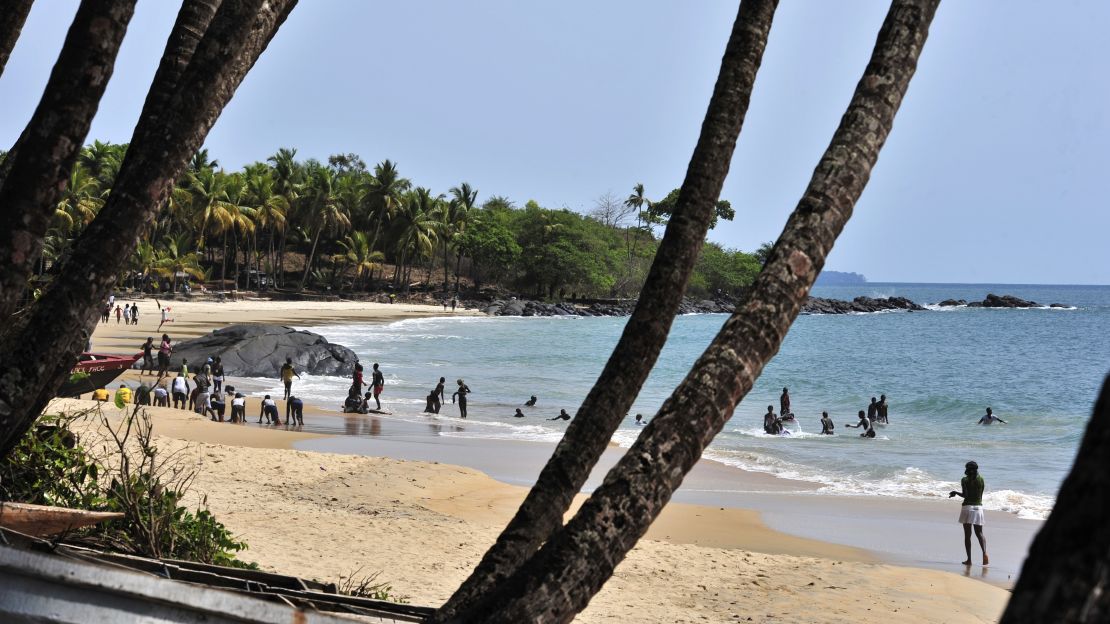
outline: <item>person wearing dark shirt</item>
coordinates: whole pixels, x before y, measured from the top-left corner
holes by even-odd
[[[979,474],[977,462],[969,461],[965,466],[965,475],[961,480],[961,491],[950,491],[949,498],[958,496],[963,499],[959,518],[964,530],[964,544],[967,559],[961,563],[966,566],[972,565],[971,554],[971,536],[973,529],[981,549],[983,566],[989,565],[989,559],[986,549],[986,542],[983,530],[984,516],[982,506],[982,499],[985,488],[984,478]]]
[[[465,419],[467,416],[467,395],[472,391],[461,378],[456,381],[458,387],[452,398],[453,404],[458,399],[458,403],[460,412],[460,417]]]
[[[561,409],[559,414],[555,417],[547,420],[553,421],[558,420],[569,421],[572,417],[567,413],[565,409]]]
[[[788,392],[788,388],[784,387],[780,399],[780,415],[785,419],[791,412],[791,400]]]
[[[516,408],[515,412],[513,416],[515,418],[522,418],[526,416],[524,414],[520,408]]]
[[[218,393],[222,392],[224,379],[224,366],[223,368],[221,357],[216,356],[211,367],[211,373],[213,384],[213,389],[214,393]]]
[[[151,388],[144,382],[139,385],[135,392],[134,401],[135,405],[144,405],[148,406],[151,405]]]
[[[374,362],[373,366],[372,385],[373,393],[373,397],[376,403],[376,409],[381,412],[380,395],[384,389],[384,377],[379,368],[379,364]]]
[[[291,396],[286,402],[286,425],[296,424],[303,425],[303,401],[295,396]]]
[[[433,403],[432,405],[434,413],[438,414],[445,400],[445,378],[440,376],[439,380],[432,393],[433,399]]]
[[[878,415],[879,406],[878,401],[875,397],[871,397],[871,402],[868,406],[867,410],[866,415],[868,419],[871,423],[875,423]]]
[[[140,376],[144,375],[149,368],[152,375],[155,372],[153,356],[153,337],[148,337],[146,341],[142,346],[143,360]]]
[[[532,395],[529,400],[524,403],[524,406],[530,407],[534,407],[537,403],[537,397],[534,395]]]

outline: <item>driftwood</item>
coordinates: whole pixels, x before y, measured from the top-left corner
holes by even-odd
[[[22,503],[0,502],[0,526],[23,534],[41,537],[50,536],[112,520],[122,519],[125,514],[114,512],[100,512]]]

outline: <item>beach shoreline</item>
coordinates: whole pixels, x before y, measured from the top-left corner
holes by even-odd
[[[961,555],[958,527],[949,508],[909,505],[920,517],[901,511],[906,501],[862,500],[812,495],[817,486],[703,460],[676,494],[675,500],[645,539],[672,545],[761,554],[770,557],[809,557],[875,566],[877,561],[918,568],[914,572],[927,573],[926,567],[958,573],[963,569],[953,563],[936,561],[935,540],[943,540],[955,557]],[[339,431],[314,432],[312,425],[299,432],[215,424],[181,411],[184,419],[160,419],[160,436],[196,444],[298,453],[322,451],[351,462],[355,455],[418,462],[442,471],[477,469],[483,478],[502,487],[485,484],[479,489],[497,492],[496,504],[487,501],[480,517],[455,514],[461,520],[481,523],[493,532],[507,521],[534,473],[550,453],[550,445],[490,440],[445,443],[430,426],[426,432],[410,431],[395,419],[357,416],[365,431],[345,431],[349,418],[321,406],[305,406],[309,422],[342,421]],[[445,316],[438,306],[344,302],[336,313],[328,308],[337,304],[253,301],[220,303],[173,302],[174,323],[162,328],[177,339],[192,337],[235,322],[266,322],[303,326],[329,324],[388,322],[409,318]],[[134,328],[111,322],[99,325],[92,346],[97,351],[132,352],[152,330],[141,319],[158,319],[152,300],[140,301],[140,325]],[[854,522],[877,525],[874,531],[902,535],[904,525],[919,533],[927,526],[930,558],[897,551],[873,540],[845,539],[840,531],[852,528]],[[1005,588],[1013,578],[999,578],[1002,569],[1020,566],[1020,562],[993,566],[1000,574],[973,577]],[[623,451],[611,447],[587,487],[587,491]],[[487,465],[475,458],[517,457],[515,465]],[[1015,529],[1015,544],[1031,533],[1031,525]],[[453,426],[457,419],[437,416],[434,426]],[[996,595],[983,603],[1000,610],[1001,597]],[[817,518],[837,518],[828,531]],[[988,533],[998,545],[998,529],[993,523]],[[854,510],[868,509],[864,519],[853,518]],[[252,404],[246,413],[253,423],[256,408]],[[994,544],[992,559],[999,560],[999,546]],[[136,379],[134,370],[123,379]]]

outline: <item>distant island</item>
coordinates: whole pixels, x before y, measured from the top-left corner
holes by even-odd
[[[843,285],[862,284],[868,282],[864,275],[852,272],[844,272],[828,270],[824,270],[819,275],[816,281],[816,285]]]

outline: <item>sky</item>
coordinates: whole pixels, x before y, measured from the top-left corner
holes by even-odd
[[[441,192],[466,180],[479,190],[479,201],[494,195],[588,212],[606,192],[623,198],[640,182],[653,200],[680,186],[709,100],[738,3],[713,0],[682,2],[615,0],[588,2],[302,0],[238,91],[205,142],[212,155],[227,169],[264,159],[281,147],[294,147],[303,158],[355,151],[370,165],[389,157],[413,183]],[[1110,284],[1110,206],[1103,186],[1110,174],[1110,89],[1105,62],[1110,56],[1110,2],[1061,0],[1047,5],[1026,0],[948,1],[938,11],[916,74],[870,182],[825,268],[863,273],[871,281]],[[887,4],[876,0],[782,2],[776,15],[749,110],[722,194],[736,209],[735,221],[720,223],[709,238],[729,248],[751,250],[779,235],[826,147],[871,53]],[[128,142],[179,3],[140,1],[88,140]],[[34,111],[77,5],[77,0],[38,0],[0,80],[0,145],[11,146]]]

